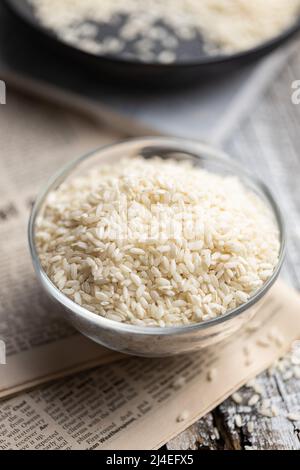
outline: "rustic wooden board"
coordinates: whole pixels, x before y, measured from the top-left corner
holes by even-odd
[[[288,229],[288,249],[283,275],[289,283],[300,289],[300,126],[300,105],[291,104],[292,81],[300,78],[300,56],[296,55],[291,61],[289,65],[271,86],[263,100],[239,128],[226,147],[230,154],[267,183],[276,195],[285,217]],[[261,416],[256,410],[246,405],[253,391],[245,387],[241,391],[244,405],[236,405],[230,398],[214,411],[168,443],[167,448],[171,450],[202,449],[275,449],[300,450],[300,428],[283,416],[295,409],[300,410],[300,380],[294,379],[286,381],[281,373],[277,372],[271,378],[267,372],[256,379],[263,387],[262,397],[267,398],[280,410],[280,416],[269,418]],[[242,416],[243,425],[240,429],[235,425],[234,418],[237,412]],[[249,419],[254,422],[254,431],[250,434],[247,429]],[[219,438],[215,436],[214,427],[218,428]]]

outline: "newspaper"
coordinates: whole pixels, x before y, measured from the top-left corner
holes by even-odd
[[[132,358],[116,362],[54,383],[28,393],[24,393],[3,403],[0,407],[0,449],[48,449],[154,449],[158,448],[215,407],[249,380],[272,364],[279,356],[286,352],[291,343],[300,338],[300,299],[297,293],[279,282],[262,303],[253,321],[238,334],[217,346],[194,354],[162,359],[150,359]],[[271,340],[275,328],[281,334],[282,343]],[[245,347],[250,351],[250,355],[244,355]]]
[[[78,334],[62,318],[61,312],[49,302],[43,293],[34,275],[27,244],[27,226],[30,208],[37,193],[48,177],[66,162],[96,147],[119,139],[123,136],[90,121],[78,115],[67,112],[54,105],[45,104],[9,91],[7,104],[0,107],[0,139],[1,143],[0,170],[0,337],[6,345],[7,365],[2,367],[0,373],[0,397],[47,380],[113,360],[116,355]]]

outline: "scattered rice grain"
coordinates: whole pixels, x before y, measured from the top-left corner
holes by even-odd
[[[253,406],[257,404],[260,399],[260,396],[258,394],[254,394],[249,400],[248,402],[248,406]]]
[[[243,426],[242,419],[241,415],[237,414],[234,417],[234,421],[236,426],[239,428],[241,428]]]
[[[177,420],[178,423],[182,422],[187,420],[189,416],[189,412],[186,410],[183,411],[178,415],[176,420]]]

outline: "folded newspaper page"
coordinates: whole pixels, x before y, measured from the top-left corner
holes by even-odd
[[[161,359],[129,358],[82,373],[18,396],[0,404],[0,449],[154,449],[158,448],[215,407],[254,376],[271,365],[280,355],[284,354],[293,342],[300,338],[300,298],[296,292],[279,282],[266,297],[252,322],[238,334],[217,346],[193,354]]]
[[[34,274],[27,244],[27,225],[31,205],[37,193],[50,175],[68,161],[94,148],[124,137],[106,128],[63,110],[55,106],[47,105],[18,94],[13,93],[9,90],[7,104],[0,107],[0,137],[2,150],[0,161],[0,338],[5,343],[7,364],[0,369],[0,397],[51,379],[113,360],[117,355],[82,337],[62,319],[61,312],[49,302],[39,286]]]

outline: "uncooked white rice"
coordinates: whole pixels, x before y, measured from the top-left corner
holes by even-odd
[[[173,388],[177,390],[181,389],[182,388],[186,385],[186,380],[184,376],[177,376],[173,383]]]
[[[102,166],[63,184],[48,196],[43,210],[37,221],[35,238],[42,266],[53,283],[71,299],[94,313],[116,321],[149,326],[172,326],[192,324],[217,317],[246,302],[265,282],[272,274],[277,263],[280,244],[278,230],[270,210],[260,198],[245,188],[236,177],[226,177],[210,173],[187,162],[165,161],[158,158],[149,160],[135,158],[121,160],[118,164]]]
[[[300,422],[300,413],[289,413],[287,416],[287,418],[291,421]]]
[[[163,0],[147,0],[147,8],[144,0],[29,0],[39,18],[47,27],[54,29],[63,40],[91,53],[103,53],[114,54],[123,51],[126,41],[134,42],[135,52],[142,60],[168,63],[176,61],[177,37],[182,41],[189,41],[199,34],[206,39],[208,53],[214,54],[219,51],[232,52],[249,49],[279,34],[295,22],[300,10],[300,0]],[[97,39],[98,30],[94,23],[114,24],[119,15],[125,15],[127,18],[120,32],[119,38],[108,36],[101,42]],[[156,53],[158,44],[162,50],[160,54]]]
[[[189,416],[189,412],[186,410],[183,411],[177,416],[176,421],[179,423],[187,420]]]
[[[214,381],[217,375],[217,369],[215,368],[211,368],[213,369],[208,370],[207,375],[207,381],[212,382]]]
[[[243,400],[243,399],[240,393],[236,392],[231,396],[231,397],[233,401],[237,404],[241,404]]]
[[[214,437],[216,440],[220,440],[220,433],[217,427],[214,427]]]
[[[240,428],[244,425],[243,424],[242,418],[240,414],[236,414],[234,417],[234,421],[236,426],[239,428]]]
[[[260,400],[260,396],[257,394],[253,394],[255,395],[252,395],[248,402],[248,406],[252,406],[256,405],[259,401]]]
[[[247,424],[247,429],[250,434],[252,434],[254,431],[254,425],[253,421],[249,421]]]

